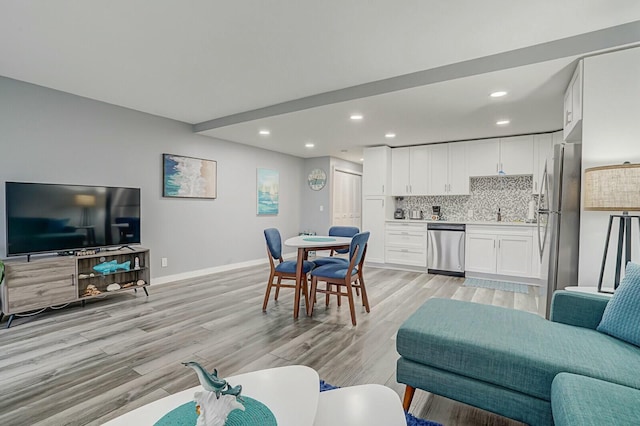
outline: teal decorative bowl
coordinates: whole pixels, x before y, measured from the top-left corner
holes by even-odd
[[[242,403],[245,407],[245,411],[235,410],[230,413],[224,426],[278,426],[275,417],[271,411],[262,403],[246,396],[242,396]],[[195,402],[191,401],[172,410],[156,422],[154,426],[195,426],[197,422],[196,406]]]

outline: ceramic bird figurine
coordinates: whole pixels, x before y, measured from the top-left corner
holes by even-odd
[[[201,365],[193,361],[183,362],[182,364],[193,369],[196,373],[199,379],[200,383],[205,390],[215,393],[217,398],[219,398],[221,394],[225,394],[223,391],[228,387],[228,383],[223,379],[218,378],[218,373],[216,369],[211,373],[207,372]]]

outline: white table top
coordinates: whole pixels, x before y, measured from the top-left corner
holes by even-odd
[[[314,426],[332,426],[336,425],[349,426],[406,426],[406,420],[399,396],[390,388],[376,384],[367,384],[321,392]]]
[[[226,378],[229,383],[235,386],[242,385],[242,394],[255,399],[265,404],[275,416],[279,426],[292,426],[313,425],[319,398],[319,377],[316,371],[306,366],[287,366],[242,374]],[[174,408],[192,400],[195,392],[203,390],[201,386],[197,386],[161,399],[134,410],[104,424],[110,426],[152,425]]]
[[[284,244],[289,247],[304,248],[317,248],[347,245],[351,243],[352,238],[348,237],[326,236],[317,236],[301,235],[303,236],[298,236],[287,239]],[[319,241],[313,239],[331,239],[328,241]]]

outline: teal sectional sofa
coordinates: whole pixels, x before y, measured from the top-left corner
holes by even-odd
[[[550,321],[535,314],[499,307],[446,299],[430,299],[398,329],[397,349],[401,357],[397,363],[397,381],[406,385],[405,409],[409,408],[415,388],[421,389],[533,425],[640,424],[640,359],[640,347],[627,343],[596,330],[609,299],[605,296],[563,291],[554,293]],[[604,415],[606,422],[598,421]]]

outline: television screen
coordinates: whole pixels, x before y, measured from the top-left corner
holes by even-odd
[[[135,188],[6,182],[6,216],[7,256],[15,255],[48,252],[53,252],[122,245],[139,244],[141,240],[140,233],[140,188]]]

